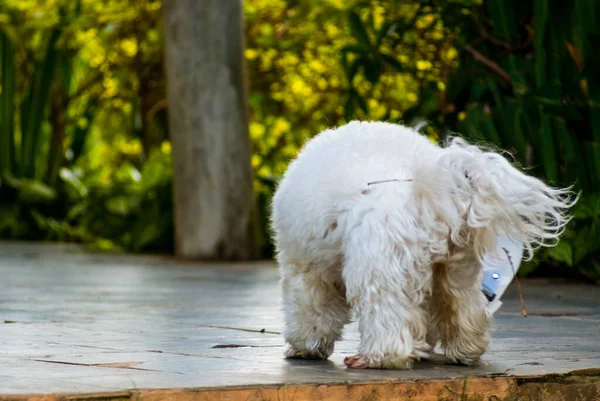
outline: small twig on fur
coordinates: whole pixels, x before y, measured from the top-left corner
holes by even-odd
[[[376,181],[367,183],[368,186],[375,184],[391,182],[409,182],[414,181],[411,179],[392,179],[388,180]]]
[[[503,247],[504,248],[502,248],[506,255],[513,271],[513,275],[515,280],[516,281],[520,299],[522,311],[524,317],[527,317],[527,312],[525,307],[524,300],[521,287],[520,282],[516,274],[516,273],[512,259],[507,249]]]

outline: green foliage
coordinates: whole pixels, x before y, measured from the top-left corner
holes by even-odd
[[[14,130],[14,125],[15,105],[14,100],[16,92],[15,83],[15,74],[14,51],[13,45],[11,40],[6,33],[0,30],[0,98],[0,173],[10,172],[13,171],[15,163]]]
[[[472,140],[488,142],[510,151],[518,162],[532,173],[556,185],[572,185],[581,192],[581,200],[566,234],[557,247],[539,252],[536,261],[524,267],[523,272],[531,272],[541,263],[578,268],[580,273],[595,279],[600,278],[600,248],[598,240],[600,197],[598,183],[600,179],[600,121],[597,99],[600,95],[596,71],[600,66],[596,21],[600,8],[594,1],[576,0],[568,4],[548,0],[520,1],[487,1],[452,0],[444,1],[406,2],[423,14],[432,16],[445,37],[452,37],[452,45],[460,54],[460,64],[441,73],[436,87],[425,81],[420,82],[420,103],[403,115],[405,121],[417,116],[431,121],[437,129],[436,136],[442,139],[451,132],[458,132]],[[368,25],[353,30],[355,43],[352,48],[359,66],[345,64],[349,72],[361,70],[366,77],[376,77],[383,69],[367,60],[380,59],[387,69],[405,71],[405,65],[398,59],[388,63],[380,49],[388,45],[394,54],[403,54],[407,40],[420,30],[406,15],[389,17],[384,26],[401,26],[405,30],[386,35],[377,47],[365,45],[365,36],[380,36],[378,30]],[[420,47],[440,49],[441,45],[422,34]],[[355,16],[363,8],[359,7],[347,16],[351,26],[365,24]]]
[[[97,240],[102,239],[101,244],[107,244],[109,238],[115,247],[136,252],[143,250],[163,251],[167,249],[173,249],[173,223],[172,214],[167,212],[172,210],[171,186],[172,172],[170,153],[154,150],[139,172],[132,164],[123,164],[109,185],[103,185],[92,180],[89,184],[80,181],[78,176],[80,172],[63,168],[60,173],[61,179],[65,182],[67,192],[73,203],[67,214],[66,222],[74,222],[75,228]]]
[[[565,236],[557,247],[538,253],[536,263],[523,266],[523,272],[532,271],[541,263],[576,269],[593,278],[600,277],[598,257],[600,150],[600,79],[594,73],[600,65],[597,26],[600,8],[594,0],[576,0],[567,4],[552,0],[507,1],[477,0],[376,1],[310,0],[245,0],[247,59],[249,75],[250,129],[263,254],[270,257],[272,250],[268,232],[268,207],[277,180],[303,143],[321,130],[357,118],[411,123],[422,118],[430,122],[427,133],[440,141],[451,131],[510,150],[521,165],[558,186],[573,184],[583,196]],[[171,150],[167,132],[160,0],[46,0],[5,0],[0,3],[0,237],[9,238],[81,241],[105,249],[172,252]]]
[[[59,173],[61,184],[58,191],[38,181],[17,178],[5,173],[0,192],[3,201],[0,205],[0,234],[14,238],[37,239],[57,241],[81,241],[103,249],[139,251],[161,251],[173,249],[173,214],[164,212],[172,210],[171,188],[172,172],[170,153],[154,150],[140,172],[132,164],[123,164],[109,185],[103,184],[94,179],[85,180],[83,171],[76,167],[72,170],[63,166]]]
[[[366,119],[398,119],[407,108],[416,105],[417,99],[418,78],[440,73],[430,60],[423,60],[418,75],[406,74],[399,77],[395,71],[383,71],[374,85],[361,74],[346,74],[339,60],[352,49],[352,30],[361,29],[360,25],[350,26],[347,22],[347,8],[357,2],[336,0],[313,0],[301,1],[279,0],[250,0],[244,2],[246,17],[247,58],[250,86],[250,134],[254,148],[252,163],[257,176],[256,189],[260,196],[269,194],[270,188],[265,182],[272,182],[273,176],[280,176],[305,141],[327,127],[339,125],[347,121],[349,111],[344,106],[349,95],[358,101],[368,97],[367,105],[352,111],[353,116]],[[359,15],[367,13],[373,24],[379,28],[392,8],[385,2],[370,2]],[[403,6],[396,13],[412,13],[411,9]],[[410,53],[401,55],[402,60],[407,61],[412,57]],[[376,43],[377,37],[370,37],[362,40]],[[346,63],[357,65],[352,57],[347,57]],[[348,79],[354,83],[349,88]]]
[[[157,1],[131,1],[51,0],[43,3],[27,0],[7,0],[0,5],[0,202],[0,237],[55,240],[77,240],[111,249],[172,251],[170,144],[166,140],[166,121],[162,53],[161,3]]]

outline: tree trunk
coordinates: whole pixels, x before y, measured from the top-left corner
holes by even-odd
[[[176,254],[181,257],[199,259],[241,260],[255,258],[257,254],[254,205],[248,129],[247,88],[244,56],[242,0],[164,0],[164,14],[167,81],[168,85],[169,129],[172,142],[174,170],[174,201]]]

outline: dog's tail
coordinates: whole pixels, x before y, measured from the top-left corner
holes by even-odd
[[[495,252],[498,235],[505,234],[524,244],[526,258],[531,259],[534,250],[541,246],[552,246],[556,244],[570,218],[568,212],[578,199],[570,188],[553,188],[542,181],[526,174],[513,165],[499,153],[472,145],[459,138],[455,138],[431,160],[420,160],[414,179],[414,187],[417,194],[429,207],[435,217],[448,225],[452,242],[460,246],[472,246],[480,260],[488,252]]]

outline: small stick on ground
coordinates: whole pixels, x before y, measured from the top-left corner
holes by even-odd
[[[527,318],[527,312],[525,307],[524,300],[521,287],[520,282],[516,274],[516,273],[512,259],[507,249],[506,248],[502,248],[506,255],[513,271],[513,275],[516,282],[521,304],[522,312],[523,316]]]

